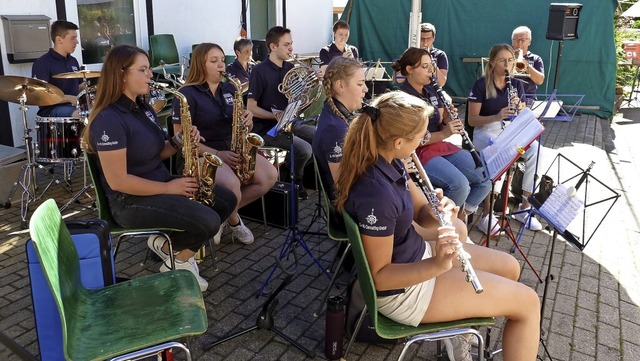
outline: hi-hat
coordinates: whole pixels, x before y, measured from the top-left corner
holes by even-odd
[[[55,78],[72,79],[74,79],[95,78],[100,76],[100,72],[96,71],[86,70],[78,70],[80,71],[61,73],[52,76]]]
[[[46,106],[60,103],[64,98],[63,92],[55,86],[39,79],[16,76],[0,76],[0,99],[10,102],[16,103],[20,103],[20,98],[24,92],[26,96],[25,104],[30,105]]]

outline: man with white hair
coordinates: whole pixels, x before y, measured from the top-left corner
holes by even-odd
[[[512,45],[515,51],[516,57],[519,58],[519,52],[522,51],[523,69],[518,69],[515,76],[525,82],[525,94],[536,94],[537,86],[542,84],[545,78],[544,71],[544,65],[541,57],[529,51],[532,39],[532,34],[530,28],[523,26],[519,26],[512,31]]]

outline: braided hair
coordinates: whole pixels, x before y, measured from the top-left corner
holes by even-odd
[[[326,101],[335,114],[349,124],[350,120],[343,112],[338,109],[334,100],[334,92],[333,87],[336,81],[341,80],[346,80],[353,76],[357,71],[363,67],[362,63],[355,59],[338,56],[340,57],[334,57],[327,67],[323,78],[323,82],[325,89],[326,97]]]

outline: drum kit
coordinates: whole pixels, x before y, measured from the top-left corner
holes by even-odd
[[[10,102],[20,104],[24,134],[23,138],[26,150],[26,163],[22,168],[5,204],[5,209],[10,207],[12,198],[18,189],[22,188],[21,201],[21,225],[23,229],[28,226],[27,217],[29,204],[38,200],[49,188],[54,183],[61,184],[59,180],[52,178],[42,192],[37,193],[36,169],[45,169],[44,164],[64,164],[65,181],[70,173],[67,166],[76,161],[83,161],[84,165],[84,188],[60,209],[65,209],[70,203],[75,201],[92,186],[87,184],[86,163],[84,161],[81,140],[82,132],[87,122],[95,96],[95,87],[86,86],[82,93],[78,95],[78,107],[80,118],[64,117],[35,117],[36,141],[31,137],[31,130],[27,122],[27,115],[28,105],[47,106],[58,104],[64,101],[64,94],[59,88],[47,82],[38,79],[18,76],[0,76],[0,99]],[[87,85],[87,79],[99,77],[100,73],[95,71],[81,70],[74,72],[56,74],[54,78],[75,79],[83,79],[85,85]],[[53,169],[49,169],[49,173],[53,173]],[[69,193],[71,188],[65,187]]]

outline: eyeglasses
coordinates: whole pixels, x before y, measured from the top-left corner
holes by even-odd
[[[433,64],[429,63],[427,64],[425,64],[418,66],[425,70],[431,72],[433,72],[435,68],[434,68]]]
[[[147,67],[143,67],[136,69],[130,68],[124,69],[127,70],[133,70],[141,73],[146,74],[152,75],[153,74],[153,70],[151,68]]]
[[[528,38],[512,38],[512,41],[517,43],[518,42],[524,42],[532,39]]]
[[[425,135],[420,141],[419,146],[425,146],[429,143],[431,136],[431,132],[429,131],[427,131]]]
[[[515,62],[515,60],[514,58],[511,58],[507,59],[497,59],[496,62],[501,63],[504,65]]]

